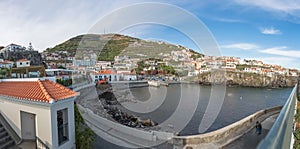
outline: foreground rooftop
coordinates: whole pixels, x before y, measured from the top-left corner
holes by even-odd
[[[37,101],[39,102],[52,103],[52,102],[61,100],[73,97],[78,95],[79,93],[75,92],[64,86],[46,79],[41,79],[35,78],[33,79],[6,79],[0,80],[0,96],[4,96],[11,97],[23,100]]]

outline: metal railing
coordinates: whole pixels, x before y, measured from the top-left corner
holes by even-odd
[[[40,138],[36,136],[36,149],[50,149]]]
[[[9,119],[5,116],[5,115],[1,113],[1,108],[0,110],[0,122],[5,129],[8,133],[11,138],[13,139],[16,144],[20,144],[22,141],[22,140],[11,126],[8,122],[7,120]]]
[[[274,148],[287,149],[292,148],[293,144],[293,133],[294,117],[296,112],[297,92],[297,85],[295,85],[289,97],[281,111],[277,119],[273,125],[267,136],[263,139],[257,147],[257,149],[276,149]]]

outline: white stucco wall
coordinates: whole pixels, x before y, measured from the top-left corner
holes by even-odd
[[[18,135],[21,139],[21,116],[20,111],[23,111],[29,113],[35,114],[36,130],[36,135],[48,145],[51,147],[52,138],[51,133],[52,129],[51,124],[51,118],[50,107],[28,103],[24,103],[10,100],[0,96],[0,110],[1,112],[8,122]]]
[[[57,102],[52,105],[51,110],[52,114],[51,118],[53,123],[52,128],[53,131],[52,138],[56,138],[52,140],[52,144],[54,149],[75,149],[75,133],[74,108],[74,98],[72,99],[62,100]],[[69,140],[59,146],[58,143],[58,138],[57,119],[57,111],[64,109],[67,108],[68,110],[68,118],[69,136]]]
[[[29,67],[30,65],[30,61],[23,61],[19,62],[16,62],[16,66],[17,68],[22,67]]]
[[[74,98],[67,99],[56,102],[52,104],[44,105],[39,105],[32,102],[25,101],[27,102],[21,102],[17,100],[12,100],[2,96],[0,96],[0,111],[21,139],[21,117],[20,110],[25,112],[35,114],[36,128],[36,136],[40,138],[48,147],[55,149],[62,149],[66,148],[70,149],[75,148],[75,135],[74,112]],[[57,115],[57,110],[68,108],[69,140],[59,146],[58,143]]]

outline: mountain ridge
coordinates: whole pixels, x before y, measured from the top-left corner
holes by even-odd
[[[156,58],[158,54],[162,53],[164,54],[171,53],[171,51],[177,51],[185,49],[189,49],[182,46],[168,43],[160,41],[154,41],[144,40],[137,38],[125,35],[115,34],[84,34],[82,35],[78,35],[67,40],[57,45],[52,48],[48,48],[44,51],[50,53],[60,51],[67,51],[70,56],[74,56],[78,59],[82,59],[85,54],[89,54],[94,53],[98,56],[98,60],[105,61],[113,61],[115,56],[128,56],[134,58]],[[192,51],[196,54],[198,52]]]

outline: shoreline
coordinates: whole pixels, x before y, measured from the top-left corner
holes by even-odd
[[[148,81],[113,81],[115,82],[110,82],[108,83],[115,87],[119,89],[134,88],[149,87],[149,84],[146,82]],[[280,85],[272,86],[264,86],[246,85],[241,85],[235,84],[225,83],[226,87],[236,88],[240,87],[253,88],[272,89],[288,88],[292,88],[294,86],[278,86]],[[215,83],[215,84],[210,82],[190,81],[178,81],[176,82],[172,81],[170,82],[166,82],[170,85],[179,84],[198,84],[202,86],[222,85],[224,85],[224,83]]]
[[[283,88],[281,89],[288,88],[292,88],[295,86],[270,86],[272,87],[268,86],[256,86],[240,85],[235,85],[227,84],[226,82],[225,86],[227,87],[234,88],[242,87],[249,88],[254,88],[269,89],[279,89]],[[219,84],[207,83],[203,83],[199,82],[198,84],[204,86],[220,85],[225,85],[223,84]]]

